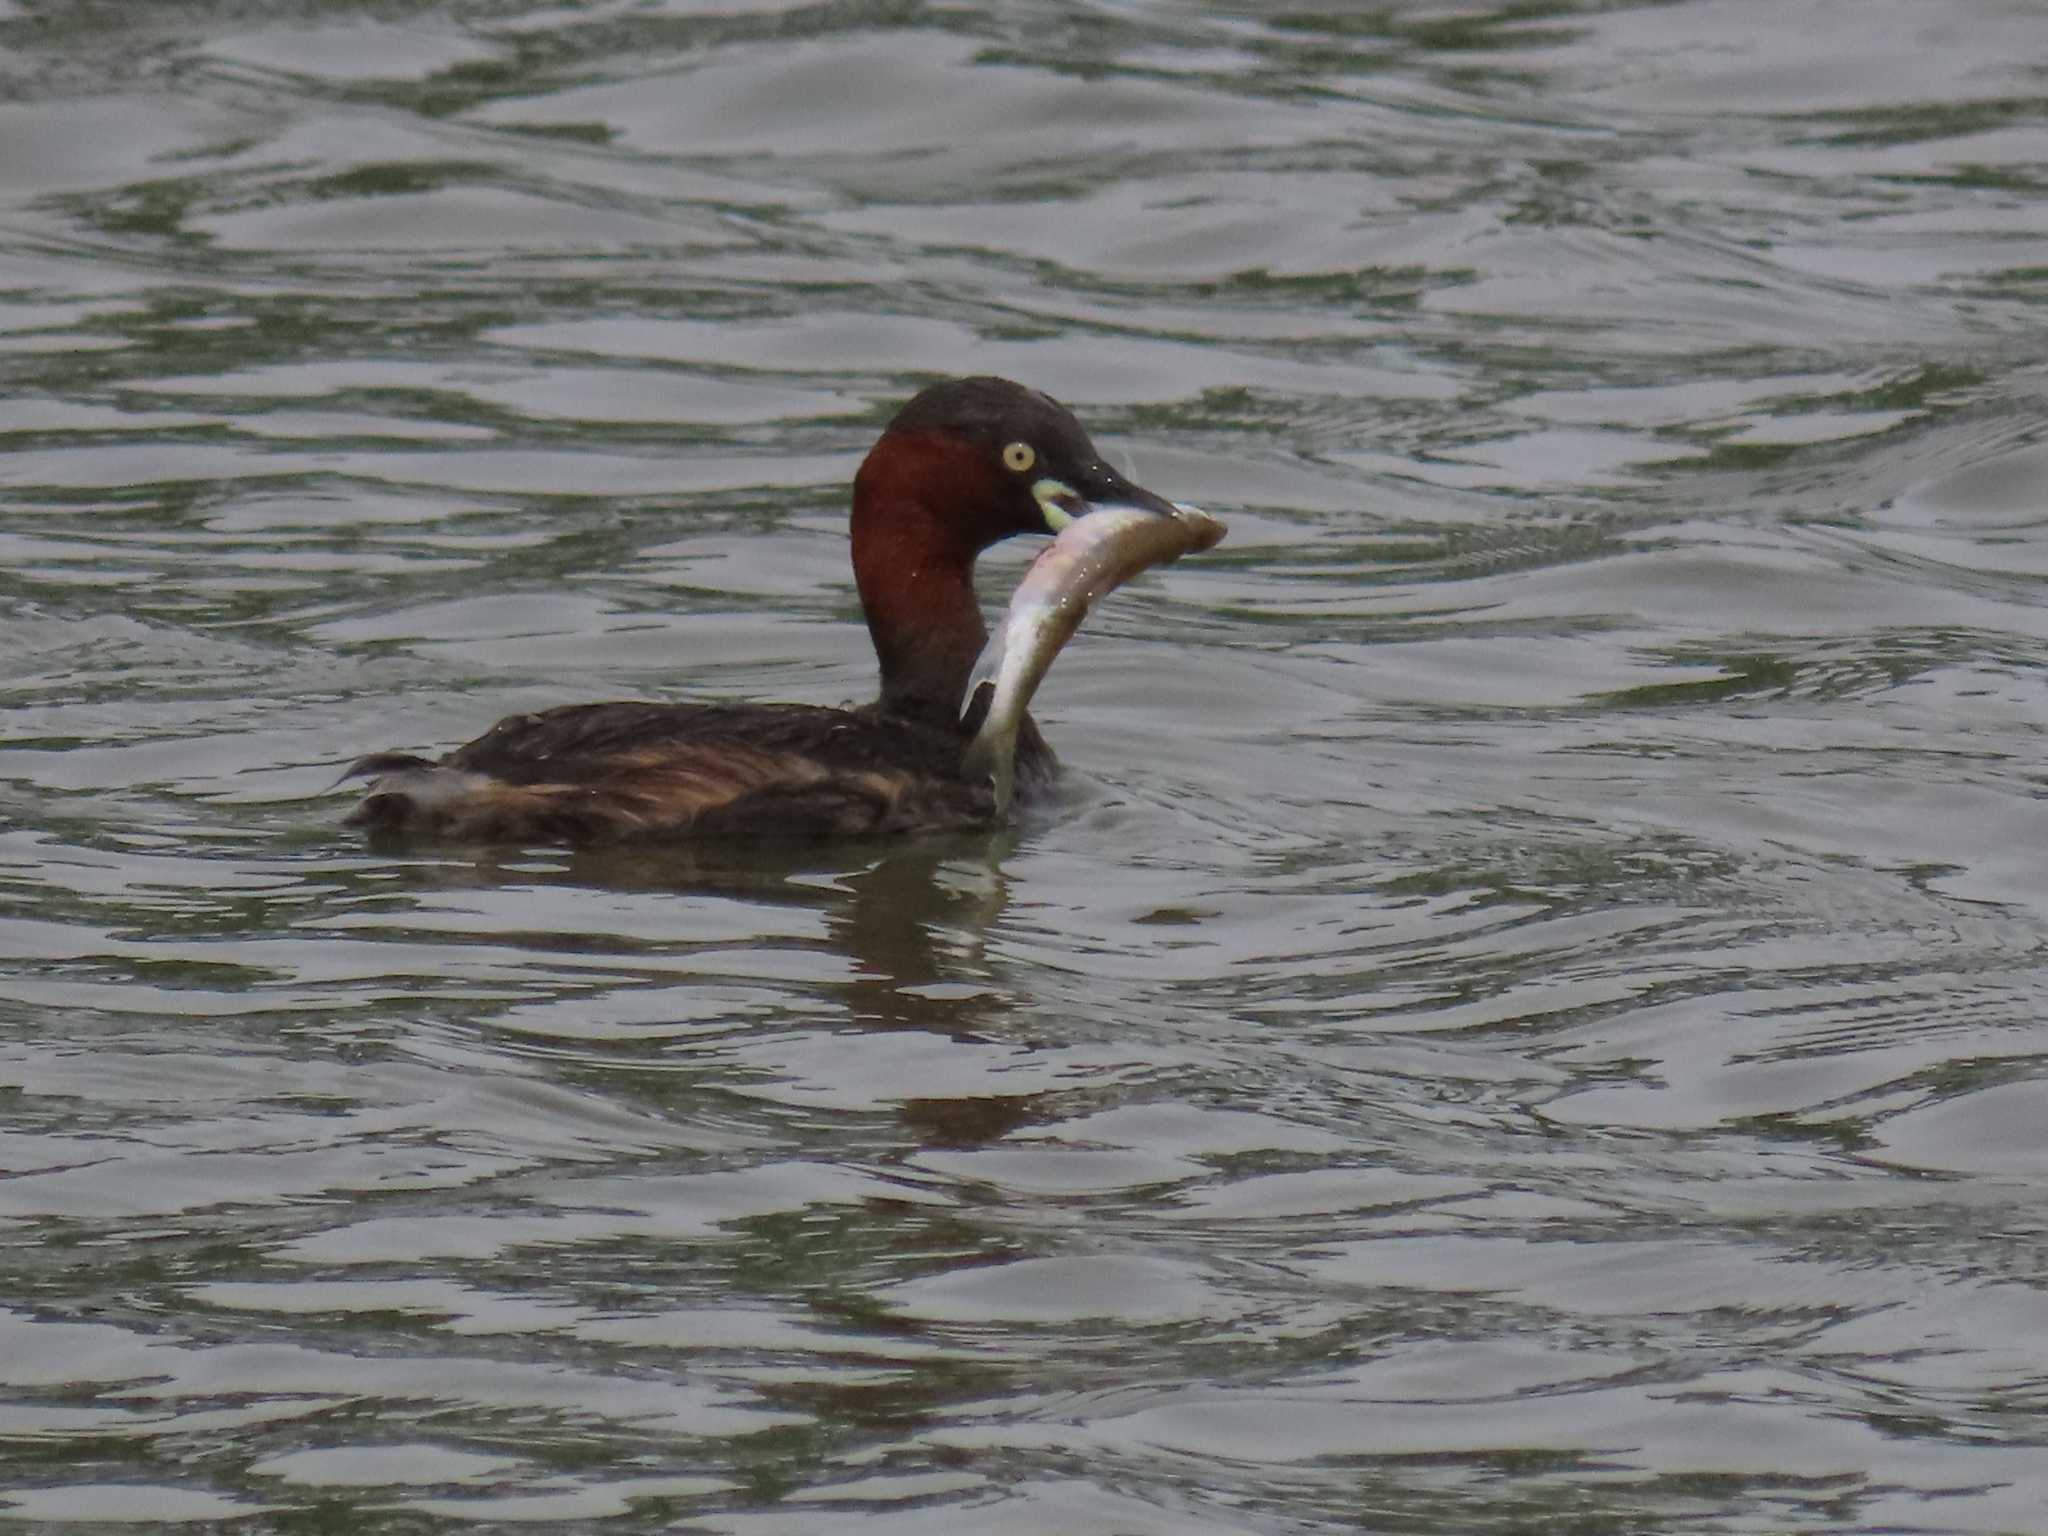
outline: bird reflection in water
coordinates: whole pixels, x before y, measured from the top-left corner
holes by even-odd
[[[844,958],[853,974],[841,982],[811,983],[807,1003],[836,994],[846,1010],[833,1027],[926,1034],[967,1045],[1010,1041],[1013,1007],[983,961],[985,941],[1003,914],[1010,894],[1002,866],[1017,833],[940,835],[887,843],[755,845],[721,851],[715,844],[527,851],[478,850],[460,861],[442,857],[401,867],[407,881],[443,887],[659,892],[816,912],[823,928],[817,938],[764,937],[763,950],[800,948]],[[989,1143],[1047,1115],[1046,1094],[1018,1094],[900,1098],[897,1111],[921,1148],[963,1148]],[[563,952],[616,956],[647,941],[577,930],[546,933],[545,898],[520,942]],[[788,1021],[796,1026],[818,1024],[814,1005]]]

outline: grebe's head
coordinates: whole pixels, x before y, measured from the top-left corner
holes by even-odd
[[[861,467],[855,483],[856,517],[901,505],[944,520],[970,554],[1018,533],[1055,533],[1099,506],[1122,505],[1173,515],[1172,503],[1134,484],[1107,465],[1073,414],[1049,396],[1004,379],[984,376],[952,380],[926,387],[898,412]]]

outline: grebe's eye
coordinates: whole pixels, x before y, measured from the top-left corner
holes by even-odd
[[[1026,442],[1014,441],[1005,446],[1002,451],[1002,459],[1006,468],[1017,473],[1028,472],[1036,463],[1037,455],[1033,447]]]

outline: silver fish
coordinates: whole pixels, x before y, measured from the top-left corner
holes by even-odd
[[[961,708],[964,718],[986,686],[994,688],[987,712],[963,756],[963,768],[970,777],[987,776],[993,781],[999,813],[1008,808],[1013,792],[1016,741],[1028,704],[1056,656],[1084,621],[1096,600],[1145,570],[1215,546],[1227,532],[1225,523],[1194,506],[1174,503],[1171,513],[1130,505],[1106,505],[1073,520],[1035,560],[1013,594],[1005,614],[972,668]]]

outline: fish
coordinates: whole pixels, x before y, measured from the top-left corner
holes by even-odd
[[[967,777],[992,781],[999,815],[1007,810],[1013,794],[1017,737],[1029,702],[1055,658],[1101,597],[1146,570],[1213,547],[1227,534],[1224,522],[1196,506],[1174,502],[1171,513],[1133,505],[1111,504],[1072,520],[1034,561],[1013,593],[1005,613],[972,667],[960,711],[965,720],[985,691],[989,693],[988,709],[962,755],[962,770]]]

